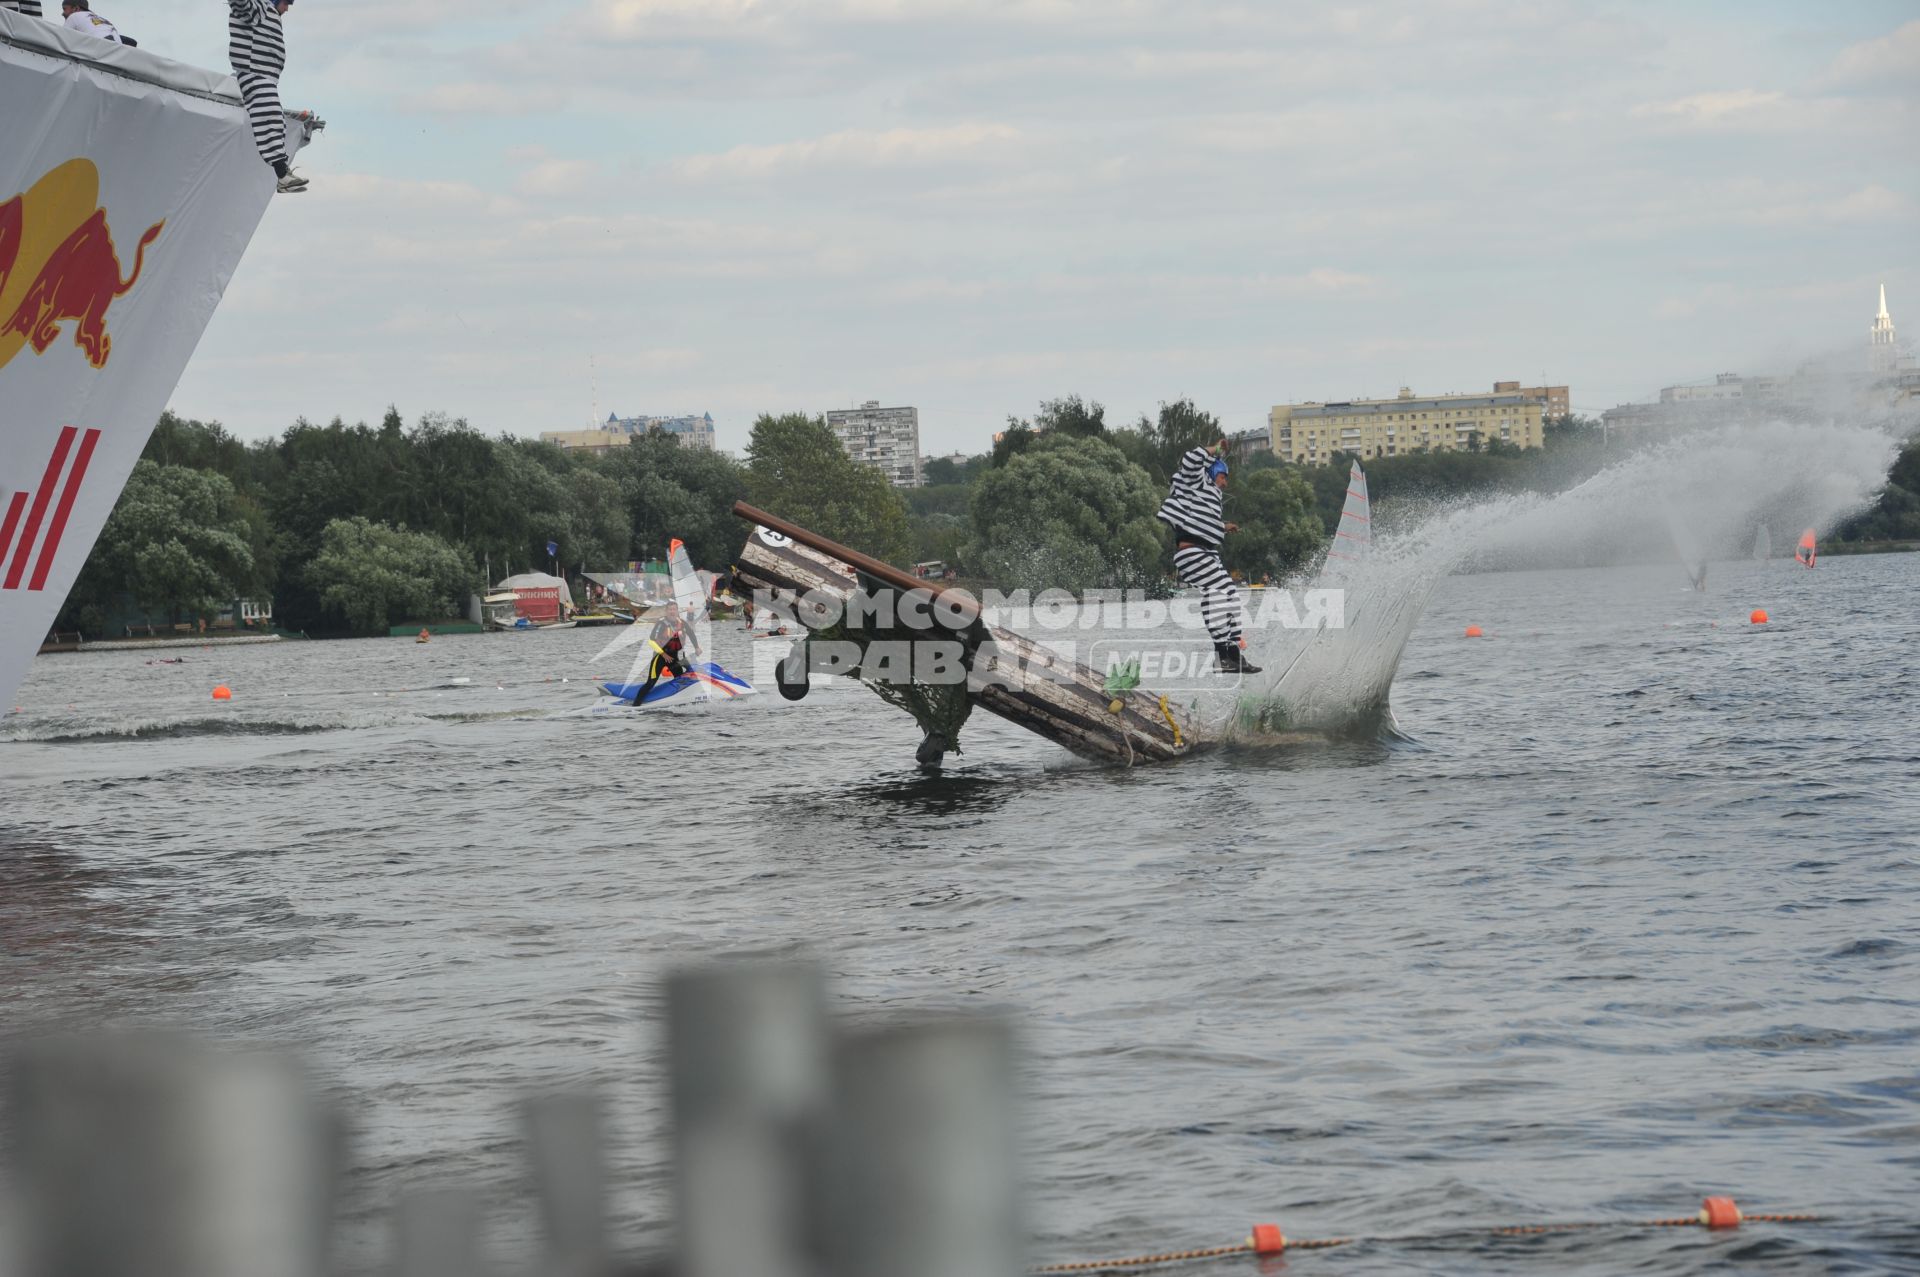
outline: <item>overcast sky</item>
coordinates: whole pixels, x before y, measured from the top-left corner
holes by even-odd
[[[1881,280],[1907,341],[1920,331],[1920,13],[1912,2],[1623,4],[1545,0],[1316,4],[1252,0],[301,0],[288,16],[287,104],[316,108],[330,126],[300,161],[313,189],[275,200],[173,403],[254,439],[294,421],[446,411],[490,432],[578,428],[598,413],[713,413],[723,448],[741,450],[755,414],[878,401],[919,407],[925,452],[980,451],[1007,416],[1068,392],[1099,399],[1119,422],[1184,394],[1241,430],[1282,401],[1486,389],[1497,378],[1568,382],[1581,413],[1652,394],[1658,387],[1864,341]],[[155,52],[225,68],[224,7],[213,0],[110,0],[97,6]]]

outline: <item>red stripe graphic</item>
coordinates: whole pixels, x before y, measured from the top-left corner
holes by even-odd
[[[27,492],[21,491],[14,493],[7,509],[4,523],[0,523],[0,561],[4,561],[7,549],[10,545],[15,528],[19,520],[21,510],[27,500]]]
[[[0,588],[11,590],[17,588],[24,573],[27,561],[36,538],[57,478],[63,467],[73,441],[78,432],[75,427],[67,426],[62,428],[54,451],[37,489],[8,573]]]
[[[100,433],[97,428],[90,428],[85,431],[79,452],[69,473],[28,586],[31,591],[39,591],[44,588],[73,505],[76,499]]]

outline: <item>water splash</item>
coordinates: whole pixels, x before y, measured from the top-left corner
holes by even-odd
[[[1347,589],[1344,628],[1313,631],[1270,630],[1253,635],[1255,660],[1264,667],[1228,702],[1208,707],[1228,738],[1259,739],[1279,727],[1348,736],[1391,732],[1390,691],[1404,648],[1440,579],[1452,572],[1600,566],[1650,561],[1674,563],[1676,584],[1684,584],[1703,559],[1745,557],[1761,531],[1788,540],[1808,525],[1825,532],[1871,503],[1893,463],[1900,442],[1885,429],[1864,425],[1817,425],[1770,422],[1692,433],[1629,456],[1557,495],[1523,494],[1426,504],[1402,503],[1395,526],[1377,526],[1371,556],[1344,566],[1338,582]]]

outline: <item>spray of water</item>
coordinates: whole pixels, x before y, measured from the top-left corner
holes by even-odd
[[[1900,446],[1892,433],[1876,426],[1769,422],[1688,434],[1625,458],[1577,486],[1554,495],[1527,494],[1445,503],[1402,512],[1396,529],[1377,528],[1372,553],[1362,562],[1343,565],[1339,583],[1347,588],[1344,628],[1317,631],[1269,630],[1255,637],[1255,657],[1263,667],[1234,698],[1205,707],[1225,736],[1256,740],[1279,726],[1338,735],[1376,735],[1390,723],[1389,694],[1402,652],[1439,580],[1449,572],[1672,561],[1678,585],[1708,558],[1746,557],[1763,528],[1771,541],[1788,544],[1807,526],[1823,533],[1872,502]]]

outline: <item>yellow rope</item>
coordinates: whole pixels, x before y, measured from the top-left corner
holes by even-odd
[[[1174,747],[1179,748],[1183,747],[1182,736],[1178,725],[1170,713],[1167,696],[1163,694],[1159,697],[1158,705],[1161,712],[1172,732]]]

